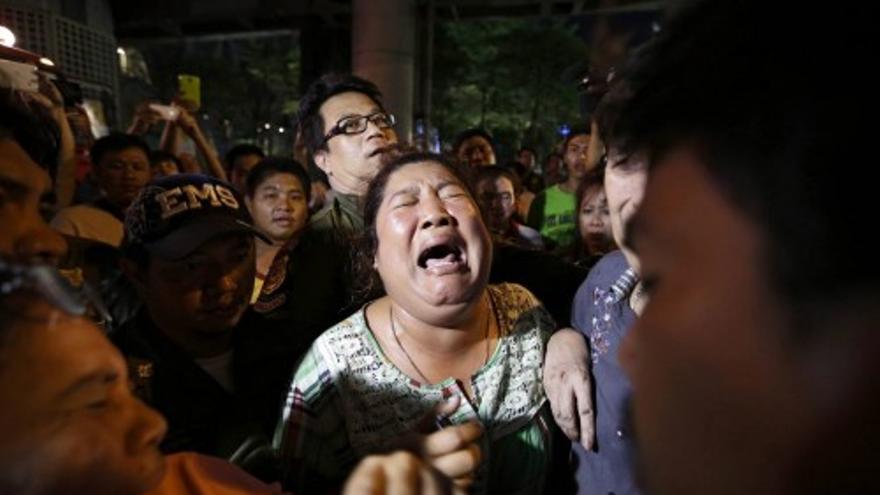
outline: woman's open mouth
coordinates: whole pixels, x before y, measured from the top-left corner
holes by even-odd
[[[463,249],[451,240],[431,245],[421,251],[417,261],[418,266],[432,274],[441,275],[466,271],[467,267]]]

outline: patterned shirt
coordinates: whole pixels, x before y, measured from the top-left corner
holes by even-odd
[[[481,440],[482,463],[477,475],[474,492],[511,493],[540,493],[550,450],[547,422],[550,417],[541,381],[545,342],[554,327],[553,321],[533,295],[519,285],[502,284],[488,287],[501,333],[497,347],[487,363],[472,376],[473,401],[468,399],[461,384],[451,377],[437,384],[422,384],[410,378],[386,358],[368,326],[365,315],[366,307],[322,334],[303,359],[295,373],[274,442],[284,460],[288,482],[303,493],[315,493],[341,483],[360,458],[392,448],[401,437],[415,430],[419,422],[440,401],[452,395],[461,396],[460,408],[448,419],[453,424],[479,420],[485,432]]]
[[[627,430],[625,418],[626,404],[631,392],[631,386],[618,361],[619,345],[638,317],[629,306],[629,297],[639,278],[626,261],[621,251],[615,251],[603,257],[594,267],[577,293],[573,305],[572,324],[588,338],[591,353],[596,415],[596,451],[587,451],[578,443],[572,445],[578,461],[577,473],[578,493],[582,495],[638,495],[638,491],[632,469],[630,434]]]

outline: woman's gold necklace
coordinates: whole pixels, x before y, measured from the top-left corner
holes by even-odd
[[[393,307],[389,302],[389,319],[391,328],[391,332],[396,344],[407,359],[409,363],[423,381],[424,384],[431,384],[431,382],[416,364],[411,356],[407,351],[399,338],[397,329],[393,313]],[[485,365],[489,359],[490,345],[489,332],[493,309],[492,301],[490,295],[489,300],[489,310],[487,313],[484,335],[484,339],[486,343],[485,359],[481,367]],[[401,323],[400,325],[405,331],[406,329]]]

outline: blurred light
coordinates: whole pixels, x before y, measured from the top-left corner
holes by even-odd
[[[267,130],[271,129],[271,125],[269,123],[265,123],[264,126],[265,129]]]
[[[46,66],[53,67],[55,66],[54,62],[50,59],[45,57],[41,57],[39,60],[40,63]]]
[[[123,56],[125,55],[125,51],[123,48],[119,47],[116,50],[117,54],[121,56]]]
[[[285,128],[283,127],[279,127],[278,130],[279,133],[282,134],[285,132]]]
[[[8,47],[13,47],[16,42],[16,38],[13,32],[8,28],[4,26],[0,26],[0,45]]]
[[[651,28],[652,26],[652,30],[654,33],[658,33],[661,31],[661,27],[659,23],[655,22],[653,22]]]
[[[559,126],[558,131],[561,136],[566,137],[571,133],[571,127],[567,124],[563,124]]]

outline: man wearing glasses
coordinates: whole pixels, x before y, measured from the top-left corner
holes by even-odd
[[[381,94],[373,83],[351,75],[328,74],[315,81],[308,89],[301,101],[299,120],[302,137],[317,166],[325,172],[335,196],[330,208],[319,213],[312,219],[310,227],[316,230],[331,230],[337,235],[347,236],[364,228],[359,200],[366,192],[367,186],[378,170],[383,156],[390,146],[398,141],[393,127],[395,120],[394,116],[386,112],[381,103]]]
[[[301,100],[298,118],[301,137],[314,161],[326,174],[334,196],[329,206],[313,216],[306,231],[297,243],[283,247],[275,259],[254,309],[282,332],[292,333],[290,337],[301,351],[305,351],[320,333],[349,314],[358,304],[351,292],[350,239],[363,231],[362,198],[370,181],[380,168],[384,156],[398,140],[393,128],[396,119],[383,109],[380,90],[372,83],[352,75],[328,74],[311,83]]]

